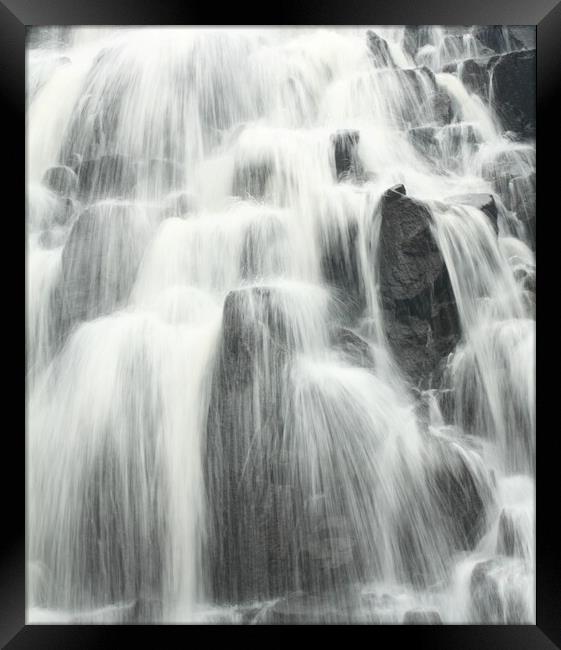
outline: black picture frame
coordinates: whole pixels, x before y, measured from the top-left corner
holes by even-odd
[[[4,213],[5,247],[13,248],[18,256],[17,262],[3,255],[3,298],[12,313],[24,316],[24,281],[23,264],[25,173],[25,35],[27,25],[207,25],[211,24],[268,25],[501,24],[537,26],[538,205],[553,206],[557,171],[545,161],[558,159],[553,135],[558,133],[558,93],[560,82],[561,1],[555,0],[427,0],[423,3],[412,0],[362,0],[298,2],[289,1],[245,12],[236,2],[223,9],[208,3],[189,3],[179,0],[0,0],[0,95],[4,118],[3,148],[5,193],[11,197],[10,224]],[[25,625],[25,427],[20,426],[25,414],[25,403],[21,404],[21,390],[25,383],[21,346],[25,325],[13,316],[9,325],[15,329],[5,341],[12,361],[9,387],[4,394],[5,409],[13,415],[12,425],[3,428],[3,479],[9,465],[13,474],[4,487],[4,529],[0,537],[0,644],[12,650],[27,648],[118,647],[137,635],[154,647],[169,647],[168,634],[189,641],[192,626],[91,626]],[[518,650],[561,648],[561,552],[557,546],[559,517],[544,506],[547,500],[559,492],[555,448],[556,428],[542,427],[537,439],[537,624],[516,626],[460,625],[426,626],[373,626],[364,631],[375,642],[403,643],[416,647],[453,650],[488,648]],[[242,630],[254,629],[253,635],[267,634],[268,626],[220,628],[230,634],[242,634]],[[538,273],[538,287],[545,285],[547,259]],[[547,222],[538,238],[541,242],[552,237]],[[546,401],[540,387],[538,406]],[[543,336],[538,337],[538,360]],[[559,220],[558,214],[549,214],[551,219]],[[345,637],[354,630],[344,628]],[[330,635],[341,631],[329,628]]]

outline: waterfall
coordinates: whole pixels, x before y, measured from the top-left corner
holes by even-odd
[[[523,72],[536,53],[532,28],[422,27],[354,28],[32,28],[28,42],[27,133],[27,208],[28,622],[159,623],[534,623],[535,351],[535,118],[519,93],[507,103],[509,88],[522,85],[533,98],[535,81]]]

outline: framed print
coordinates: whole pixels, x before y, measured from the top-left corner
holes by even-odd
[[[25,303],[24,431],[9,438],[7,457],[22,460],[10,488],[15,509],[2,567],[2,641],[9,648],[114,645],[122,635],[187,635],[195,625],[215,630],[305,627],[355,630],[439,648],[553,648],[561,643],[559,566],[547,498],[556,491],[551,437],[537,432],[537,208],[554,186],[535,157],[546,153],[557,85],[556,52],[561,11],[552,1],[528,7],[463,5],[320,7],[250,18],[211,15],[169,3],[51,3],[3,1],[1,12],[6,124],[21,124],[11,130],[12,221],[25,208],[25,283],[10,289]]]

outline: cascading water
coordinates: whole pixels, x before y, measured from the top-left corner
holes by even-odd
[[[534,119],[518,95],[507,103],[509,84],[525,84],[532,97],[534,80],[520,72],[535,53],[532,29],[410,27],[362,29],[197,29],[183,28],[33,29],[28,42],[27,328],[28,452],[28,622],[225,622],[518,623],[534,621],[535,327],[535,172]]]

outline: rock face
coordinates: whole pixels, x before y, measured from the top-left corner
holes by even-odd
[[[536,119],[535,112],[536,67],[536,49],[508,53],[499,58],[492,71],[492,82],[493,104],[501,119],[505,130],[514,132],[525,138],[535,138]]]
[[[383,196],[380,207],[382,220],[380,235],[379,256],[380,287],[388,339],[399,364],[410,380],[416,383],[433,371],[440,359],[453,349],[460,336],[459,318],[449,276],[442,257],[431,231],[431,215],[426,205],[405,195],[405,189],[402,185],[389,189]]]
[[[62,253],[62,286],[63,320],[68,325],[78,320],[90,319],[110,312],[126,300],[131,290],[146,242],[146,232],[143,224],[131,205],[114,203],[96,204],[82,212],[74,223]]]
[[[370,54],[371,52],[373,64],[377,67],[395,67],[395,63],[389,49],[387,42],[381,37],[371,30],[367,30],[367,44]]]
[[[78,180],[77,176],[73,170],[66,166],[61,165],[52,167],[46,170],[42,180],[43,184],[54,192],[61,196],[70,198],[75,196],[78,184]]]
[[[492,194],[467,194],[465,195],[460,195],[447,198],[446,201],[452,203],[456,203],[462,205],[469,205],[475,207],[485,213],[488,217],[496,233],[498,234],[498,207]]]

